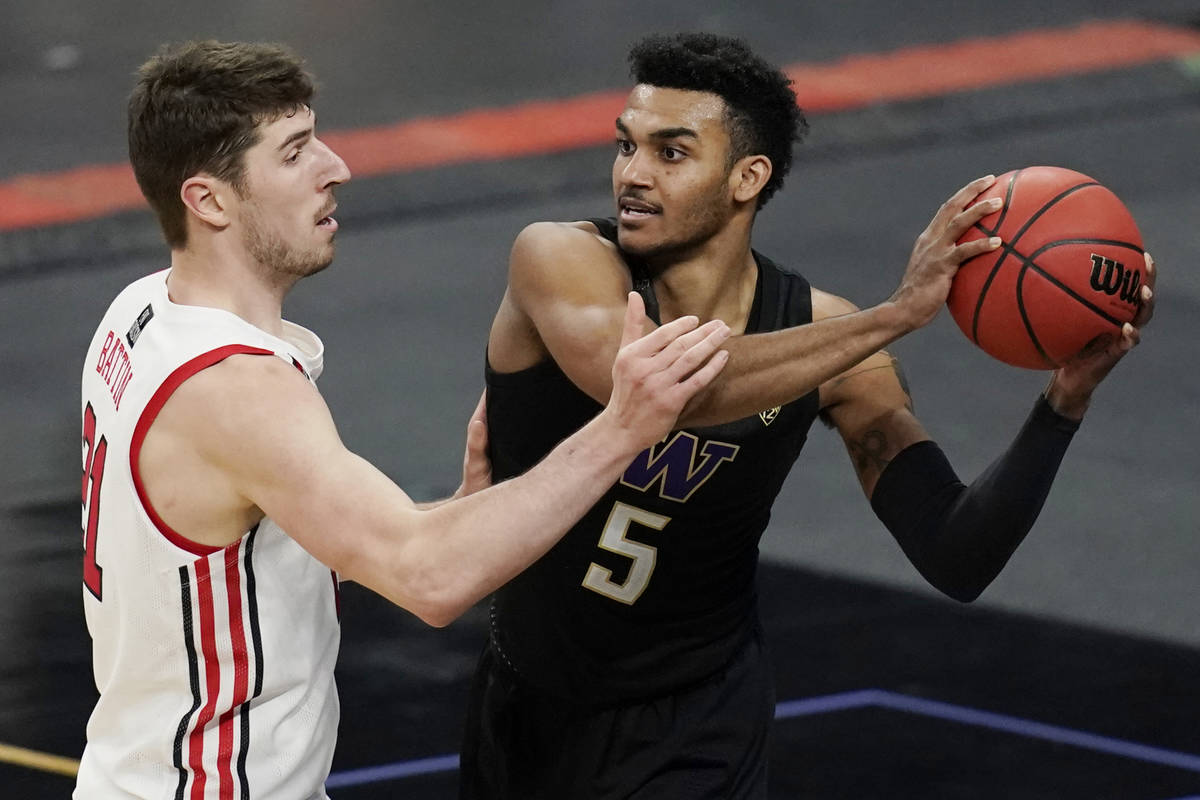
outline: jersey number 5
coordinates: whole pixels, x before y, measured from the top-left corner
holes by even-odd
[[[632,522],[657,530],[662,530],[671,518],[618,502],[616,502],[602,533],[598,546],[602,549],[629,557],[633,560],[624,584],[612,581],[612,571],[595,563],[591,563],[582,583],[584,587],[617,601],[631,605],[639,598],[647,586],[656,565],[657,548],[625,538]]]
[[[107,447],[106,439],[102,436],[96,441],[96,419],[94,410],[89,402],[84,412],[83,425],[83,443],[85,450],[83,454],[82,483],[81,496],[86,523],[84,529],[84,543],[85,551],[83,571],[83,583],[98,600],[102,600],[102,570],[96,560],[100,492],[105,463]]]

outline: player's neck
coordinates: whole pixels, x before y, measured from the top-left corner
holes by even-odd
[[[703,321],[719,318],[726,322],[736,334],[743,332],[748,319],[757,280],[757,267],[750,249],[750,227],[731,225],[666,266],[655,278],[655,290],[663,322],[688,314],[695,314]]]
[[[171,301],[178,304],[200,306],[222,309],[273,335],[279,336],[282,332],[282,302],[289,286],[274,285],[265,278],[264,271],[243,253],[218,252],[218,249],[197,244],[182,250],[172,250],[171,273],[168,279],[168,293]]]

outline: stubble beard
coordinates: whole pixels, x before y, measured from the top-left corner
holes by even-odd
[[[680,260],[703,245],[721,230],[728,220],[728,215],[724,213],[727,202],[723,194],[724,184],[723,179],[688,207],[674,210],[672,216],[689,222],[687,229],[673,238],[669,238],[639,246],[622,242],[618,225],[618,243],[623,251],[645,262],[655,273],[660,272],[674,262]]]
[[[258,213],[251,213],[245,217],[244,224],[243,243],[251,257],[273,282],[291,284],[302,278],[318,273],[333,262],[334,248],[332,241],[325,246],[306,249],[293,246],[282,236],[262,223]]]

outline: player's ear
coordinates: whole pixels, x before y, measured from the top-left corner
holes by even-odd
[[[771,161],[767,156],[759,154],[744,157],[735,163],[730,178],[732,182],[735,200],[744,203],[754,200],[763,189],[770,178],[773,169]]]
[[[229,187],[225,183],[205,174],[197,174],[185,180],[181,187],[180,196],[185,209],[191,216],[209,226],[222,230],[229,225],[231,221],[228,212],[227,203]]]

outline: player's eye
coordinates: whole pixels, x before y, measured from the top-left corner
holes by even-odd
[[[662,155],[665,160],[670,161],[677,161],[682,159],[686,155],[683,151],[673,147],[667,146],[662,149]]]
[[[298,162],[299,157],[302,151],[302,148],[297,148],[284,160],[288,163],[294,163]]]
[[[630,140],[618,137],[615,141],[617,152],[623,155],[630,155],[634,150],[634,145]]]

